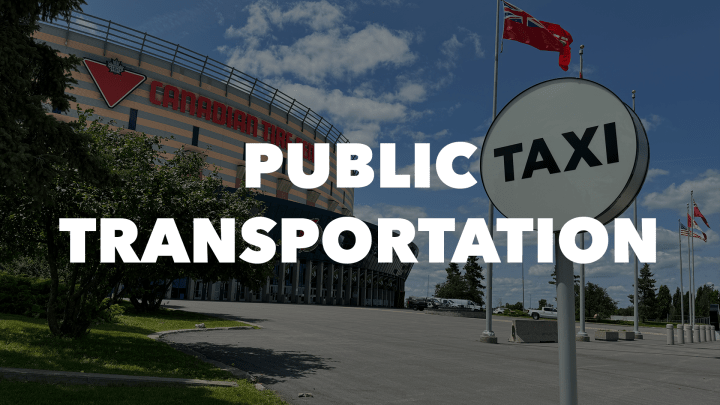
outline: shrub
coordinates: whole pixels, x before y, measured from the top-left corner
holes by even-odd
[[[50,280],[16,275],[0,272],[0,313],[3,313],[46,318],[46,310],[50,292]],[[59,289],[64,290],[64,286],[61,285]]]

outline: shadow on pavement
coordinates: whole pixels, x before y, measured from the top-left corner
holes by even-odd
[[[333,360],[299,352],[270,350],[250,347],[240,347],[229,345],[220,345],[205,343],[187,343],[183,345],[201,353],[209,358],[240,369],[257,376],[260,382],[266,384],[272,384],[313,374],[318,370],[330,370],[334,368],[328,364]]]

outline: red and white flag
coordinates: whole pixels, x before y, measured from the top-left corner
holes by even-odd
[[[572,36],[560,26],[556,24],[538,20],[522,10],[504,0],[504,23],[503,38],[528,44],[540,50],[560,52],[559,61],[559,66],[566,72],[571,59],[571,50],[569,45],[573,42]]]
[[[710,228],[710,227],[706,219],[700,211],[696,203],[693,200],[694,210],[694,217],[698,217],[701,218],[707,227]]]
[[[697,222],[688,215],[688,228],[693,228],[698,230],[703,236],[703,240],[705,241],[707,240],[707,236],[701,229],[697,223]]]

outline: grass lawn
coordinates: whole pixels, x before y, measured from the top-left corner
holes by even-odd
[[[149,388],[69,386],[0,381],[1,402],[9,398],[5,395],[18,392],[17,400],[8,403],[41,403],[40,398],[54,399],[56,404],[59,397],[72,398],[68,403],[105,403],[103,398],[121,399],[131,403],[208,403],[282,403],[273,393],[256,391],[250,382],[238,380],[228,372],[218,369],[193,357],[172,349],[169,345],[149,339],[147,335],[159,331],[194,328],[196,323],[205,323],[207,328],[246,325],[236,321],[225,320],[200,314],[163,309],[157,313],[150,315],[122,314],[119,323],[94,326],[88,335],[78,340],[54,337],[50,334],[46,320],[13,315],[0,314],[0,367],[6,367],[113,374],[237,381],[240,387],[236,388],[153,387],[151,391],[167,393],[160,396],[146,394]],[[37,401],[28,397],[30,392],[40,395]],[[232,402],[232,398],[247,396],[244,400]],[[191,400],[205,398],[208,402]],[[123,396],[117,390],[127,391]],[[241,333],[253,333],[252,329]],[[177,401],[169,401],[177,396]]]

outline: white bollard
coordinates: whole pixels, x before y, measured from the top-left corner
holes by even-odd
[[[668,324],[666,325],[667,337],[667,345],[674,345],[674,328],[672,324]]]
[[[683,329],[683,324],[678,324],[677,327],[677,338],[678,344],[683,344],[685,343]]]

